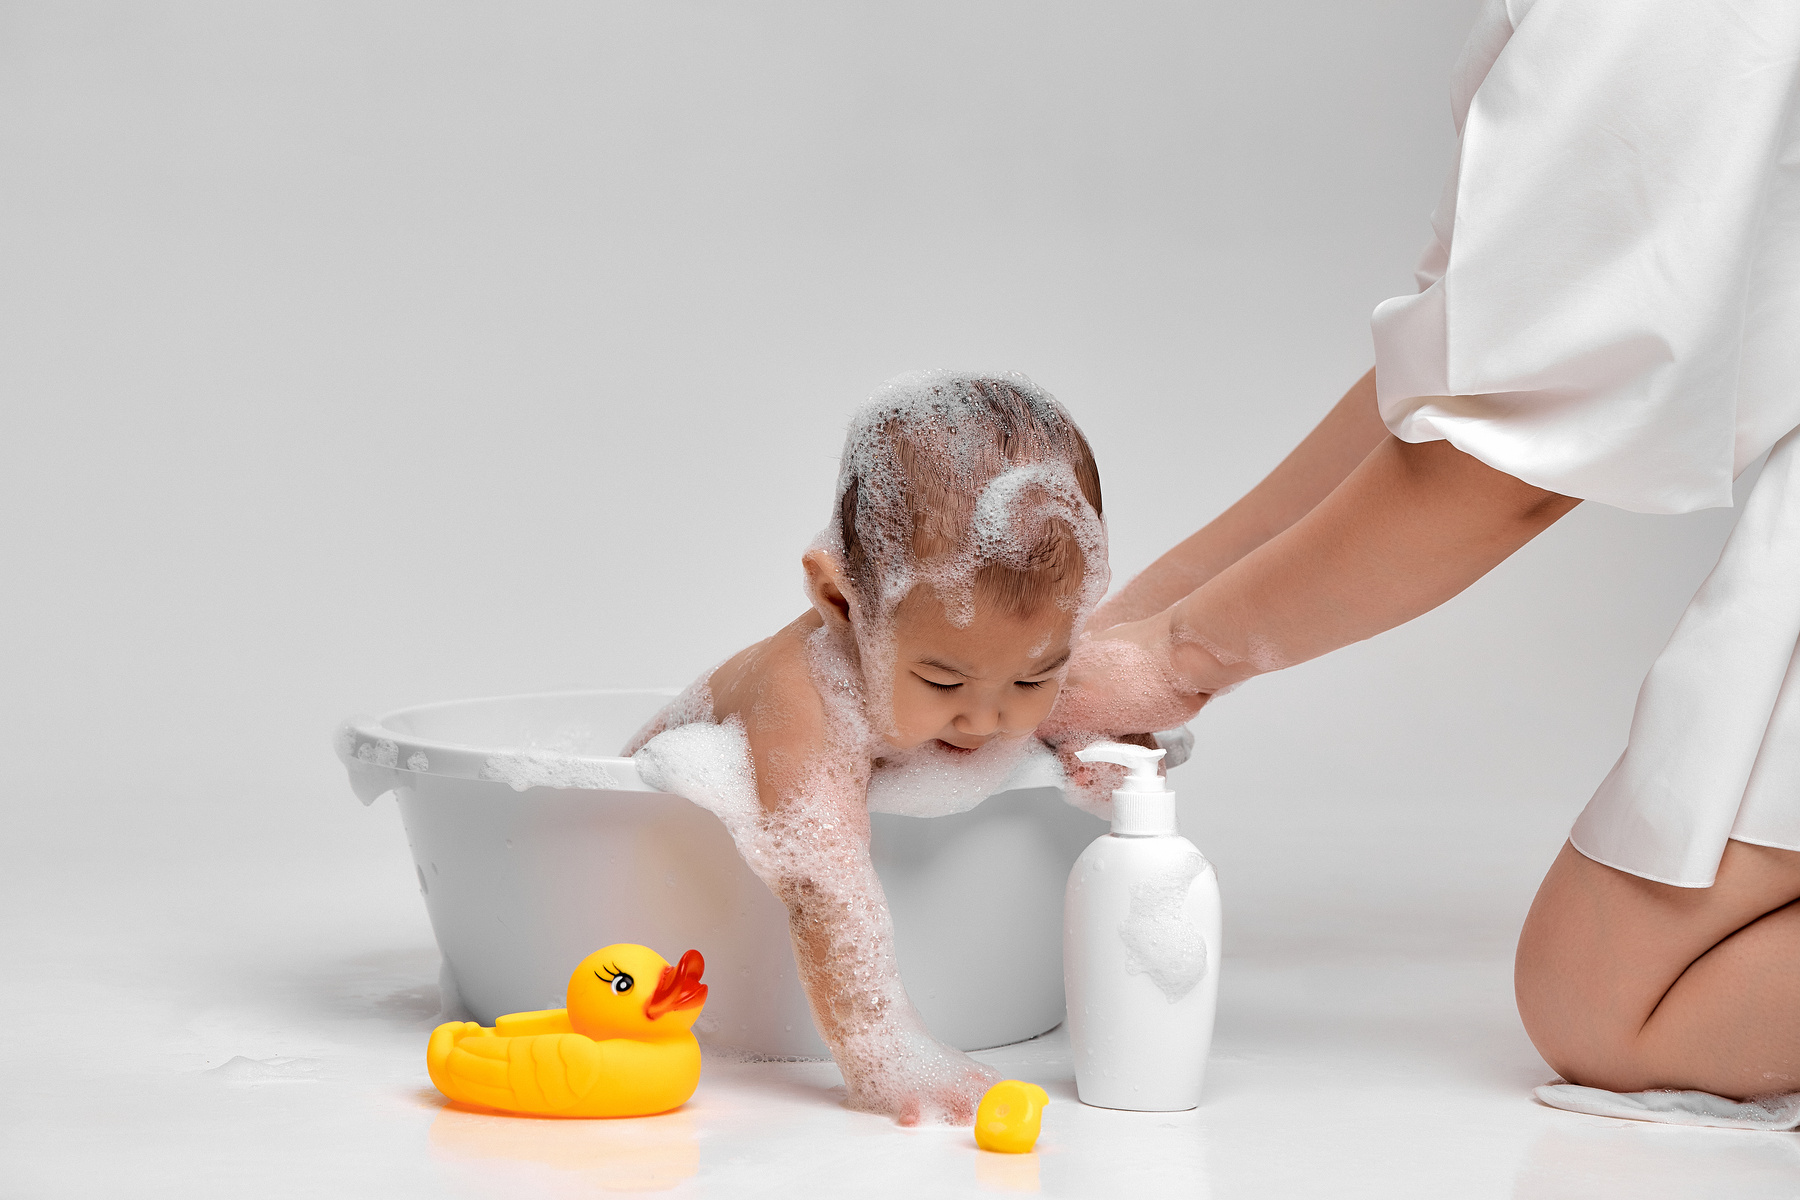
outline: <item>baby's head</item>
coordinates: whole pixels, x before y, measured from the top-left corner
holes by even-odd
[[[1023,736],[1038,726],[1054,702],[1074,635],[1105,592],[1109,574],[1098,471],[1085,438],[1056,400],[1020,375],[988,376],[933,372],[903,376],[887,383],[858,411],[847,434],[832,521],[805,558],[809,594],[819,612],[854,635],[867,691],[866,709],[888,743],[903,750],[936,739],[953,748],[974,750],[997,735]]]

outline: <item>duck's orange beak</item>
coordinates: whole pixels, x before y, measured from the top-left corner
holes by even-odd
[[[669,1012],[699,1007],[705,1003],[708,987],[700,981],[704,968],[703,956],[696,950],[690,949],[683,954],[677,966],[664,968],[654,992],[644,1009],[647,1018],[654,1020]]]

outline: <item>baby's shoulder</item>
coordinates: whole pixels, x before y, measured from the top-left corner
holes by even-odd
[[[859,724],[829,702],[822,692],[813,639],[821,624],[818,616],[810,614],[728,661],[715,672],[712,685],[716,719],[742,722],[762,804],[771,811],[795,802],[819,803],[827,795],[860,801],[866,788],[871,765]]]
[[[711,683],[715,717],[721,721],[734,717],[741,721],[754,748],[764,744],[780,744],[796,749],[824,742],[829,717],[815,678],[807,645],[807,618],[803,618],[732,658],[715,670]]]

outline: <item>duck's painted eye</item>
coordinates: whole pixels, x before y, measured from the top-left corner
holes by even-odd
[[[611,990],[616,994],[623,994],[629,991],[634,985],[634,980],[632,976],[619,970],[616,966],[611,966],[594,972],[596,978],[609,985]]]

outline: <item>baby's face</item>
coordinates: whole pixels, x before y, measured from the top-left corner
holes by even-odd
[[[898,749],[911,749],[933,739],[954,750],[974,751],[996,736],[1030,734],[1048,714],[1058,694],[1070,652],[1073,615],[1051,603],[1030,616],[1015,617],[984,603],[977,594],[974,618],[962,628],[951,623],[934,591],[919,586],[899,605],[894,618],[895,651],[892,729],[887,740]]]

